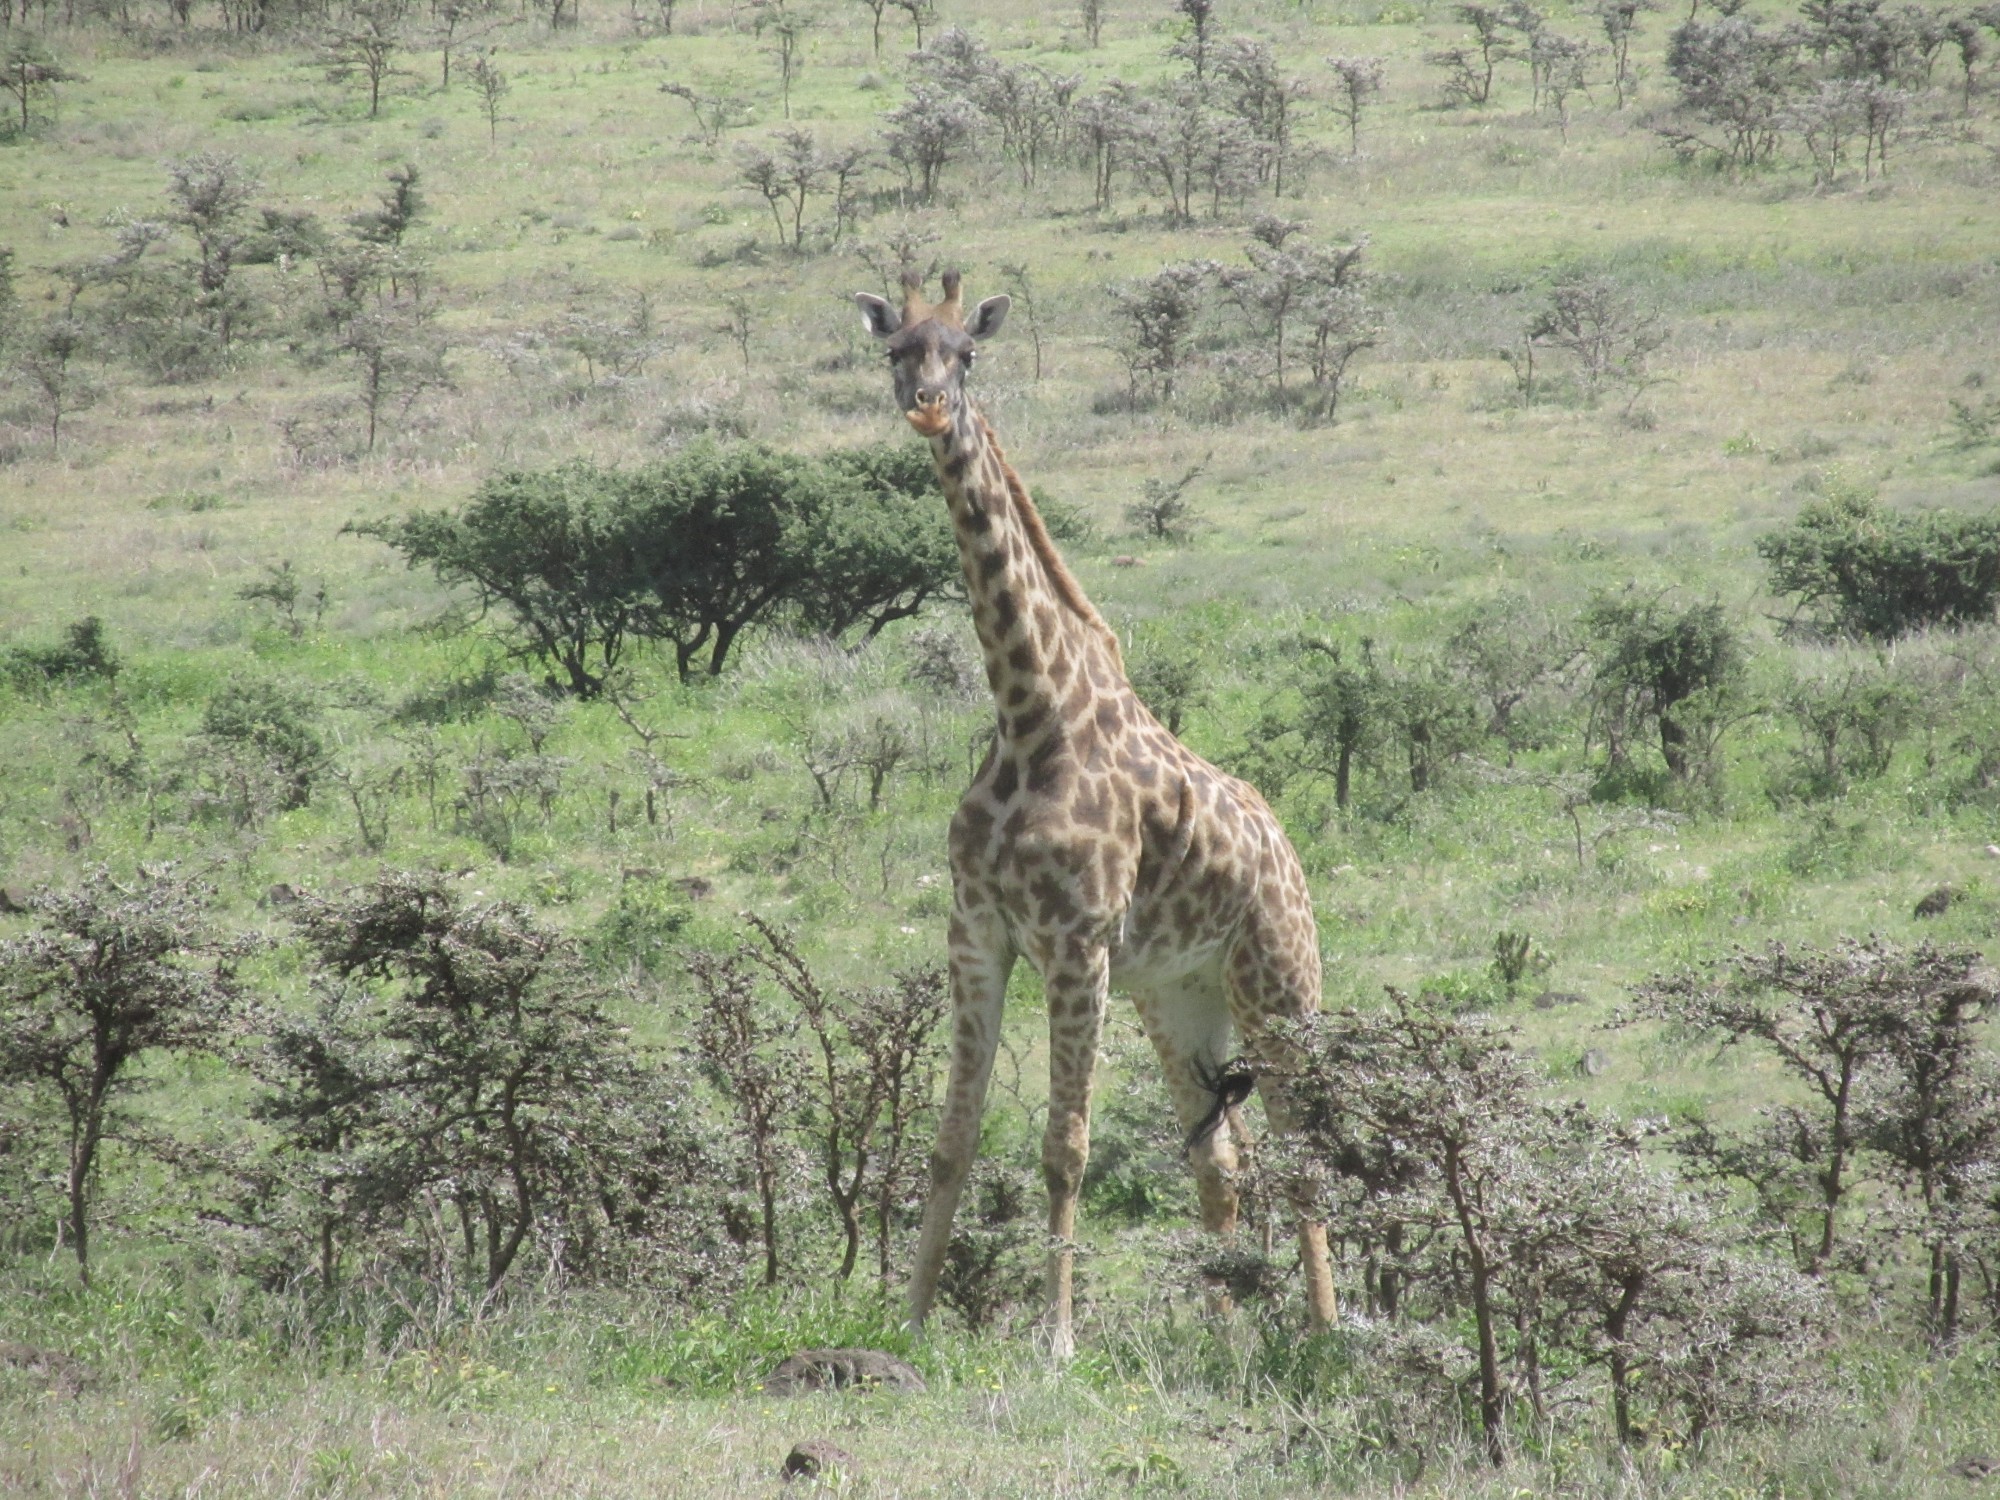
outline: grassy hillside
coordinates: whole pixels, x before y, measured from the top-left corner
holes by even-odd
[[[1739,946],[1868,935],[2000,951],[2000,647],[1992,625],[1872,646],[1794,640],[1754,544],[1829,497],[1985,514],[2000,503],[2000,442],[1991,413],[2000,294],[1993,83],[1940,49],[1887,166],[1816,181],[1795,139],[1777,164],[1735,173],[1678,162],[1656,129],[1676,94],[1665,51],[1681,11],[1639,12],[1634,97],[1617,109],[1599,57],[1562,127],[1509,62],[1485,108],[1443,108],[1433,52],[1468,35],[1452,7],[1222,0],[1214,36],[1257,35],[1305,88],[1289,189],[1198,199],[1187,225],[1129,164],[1101,209],[1086,164],[1056,159],[1027,188],[990,134],[946,167],[930,206],[888,162],[873,167],[838,244],[829,196],[809,200],[804,249],[789,248],[741,164],[787,125],[770,31],[751,9],[688,3],[671,22],[588,9],[574,28],[508,13],[441,77],[432,17],[412,13],[381,108],[327,74],[304,22],[250,36],[153,17],[39,28],[72,79],[34,97],[31,129],[0,138],[0,233],[18,292],[0,408],[0,647],[41,650],[93,615],[122,664],[114,682],[12,673],[0,690],[0,883],[12,893],[175,861],[215,884],[221,925],[271,939],[241,970],[258,997],[300,1012],[311,979],[279,886],[332,896],[394,870],[442,869],[465,900],[517,900],[581,942],[636,1041],[678,1048],[695,998],[684,956],[737,943],[744,911],[787,924],[830,982],[861,985],[943,958],[945,822],[984,745],[985,692],[922,667],[972,661],[969,624],[946,602],[859,651],[759,630],[717,680],[677,681],[670,652],[633,658],[625,704],[540,700],[508,633],[352,524],[462,503],[489,474],[583,458],[629,466],[709,436],[813,453],[902,439],[878,357],[845,294],[889,288],[901,244],[1016,304],[973,385],[1029,486],[1086,525],[1067,551],[1144,682],[1179,682],[1187,743],[1266,784],[1313,877],[1332,1004],[1373,1005],[1386,984],[1513,1025],[1557,1096],[1642,1122],[1699,1111],[1728,1126],[1796,1096],[1771,1056],[1621,1019],[1631,985]],[[802,1206],[793,1285],[691,1309],[664,1291],[538,1284],[473,1317],[451,1289],[423,1308],[358,1284],[338,1306],[234,1276],[200,1216],[217,1183],[122,1138],[100,1172],[98,1284],[77,1290],[37,1156],[0,1241],[0,1486],[34,1494],[762,1494],[792,1440],[823,1431],[858,1456],[857,1494],[1653,1494],[1957,1494],[1956,1459],[1997,1449],[1990,1316],[1947,1351],[1924,1345],[1922,1255],[1883,1171],[1864,1175],[1869,1250],[1839,1281],[1830,1404],[1807,1424],[1618,1448],[1585,1376],[1493,1476],[1458,1416],[1381,1387],[1367,1328],[1299,1353],[1291,1304],[1209,1324],[1181,1267],[1191,1198],[1137,1026],[1115,1012],[1097,1147],[1136,1182],[1087,1199],[1083,1356],[1048,1371],[1021,1305],[983,1334],[948,1324],[918,1351],[930,1395],[767,1402],[755,1379],[801,1343],[869,1342],[912,1352],[887,1299],[833,1288],[822,1220]],[[172,367],[161,350],[204,315],[119,297],[191,278],[183,228],[120,263],[136,223],[167,220],[170,162],[233,157],[253,214],[312,215],[332,246],[412,166],[423,205],[367,294],[421,330],[447,381],[388,391],[369,447],[358,360],[332,321],[334,253],[244,255],[232,348]],[[1247,315],[1212,287],[1178,399],[1133,399],[1118,292],[1175,261],[1247,268],[1252,221],[1302,220],[1302,243],[1360,240],[1377,334],[1328,421],[1273,399]],[[1289,757],[1315,640],[1416,675],[1468,628],[1525,610],[1573,633],[1509,740],[1476,725],[1423,792],[1387,740],[1364,756],[1351,807]],[[1682,606],[1719,602],[1746,660],[1713,755],[1684,783],[1637,730],[1628,767],[1610,765],[1577,620],[1626,588]],[[926,28],[966,27],[1004,63],[1150,88],[1181,75],[1179,12],[1113,4],[1092,47],[1079,9],[954,0]],[[826,148],[873,142],[915,75],[907,15],[891,10],[877,59],[862,5],[811,8],[789,118]],[[1567,357],[1541,347],[1533,391],[1509,361],[1565,273],[1597,277],[1665,336],[1637,379],[1588,400]],[[238,685],[273,684],[325,745],[325,769],[304,806],[232,805],[209,712]],[[212,1059],[152,1058],[139,1119],[188,1143],[256,1142],[244,1076]],[[1908,696],[1882,762],[1819,781],[1801,703],[1871,671]],[[1043,1027],[1036,980],[1017,975],[988,1154],[1032,1175]],[[89,331],[58,437],[25,352],[43,322],[73,307]],[[822,795],[825,745],[888,722],[910,741],[877,806],[853,769]],[[482,824],[467,775],[529,754],[531,720],[554,781]],[[1354,153],[1330,108],[1329,55],[1386,59]],[[1194,467],[1190,534],[1141,536],[1125,508]],[[0,1157],[23,1162],[49,1101],[1,1093]],[[1526,932],[1536,963],[1511,987],[1493,974],[1496,936]],[[712,145],[669,83],[730,104]],[[490,123],[470,74],[484,50],[510,84]],[[614,375],[578,352],[586,325],[638,366]],[[1552,5],[1556,32],[1598,40],[1595,12]]]

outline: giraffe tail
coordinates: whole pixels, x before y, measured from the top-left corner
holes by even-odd
[[[1243,1104],[1255,1089],[1257,1075],[1247,1063],[1239,1060],[1227,1064],[1211,1065],[1197,1061],[1195,1068],[1197,1080],[1205,1090],[1213,1096],[1213,1103],[1187,1135],[1183,1150],[1192,1151],[1212,1137],[1230,1110]]]

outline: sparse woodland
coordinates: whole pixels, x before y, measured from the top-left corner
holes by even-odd
[[[1291,0],[496,3],[0,3],[0,1491],[45,1495],[763,1494],[795,1439],[835,1430],[873,1494],[1959,1495],[2000,1464],[2000,417],[2000,8],[1981,3]],[[1241,1234],[1207,1240],[1151,1050],[1114,999],[1085,1190],[1077,1360],[1058,1370],[1038,1351],[1044,1044],[1037,980],[1017,976],[984,1139],[925,1341],[898,1321],[947,1043],[945,822],[991,731],[944,504],[845,295],[951,265],[1015,305],[971,383],[1162,722],[1272,800],[1315,884],[1327,1009],[1248,1059],[1298,1090],[1301,1134],[1251,1133]],[[920,1365],[931,1392],[766,1400],[759,1379],[805,1345],[888,1348]],[[1303,1194],[1327,1216],[1345,1322],[1309,1339],[1282,1206]]]

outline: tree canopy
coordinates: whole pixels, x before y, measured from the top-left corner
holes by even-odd
[[[546,662],[578,697],[595,696],[634,638],[671,642],[680,676],[719,675],[746,628],[780,621],[829,638],[871,638],[892,621],[912,615],[958,582],[958,556],[944,507],[937,502],[928,454],[920,447],[858,449],[815,460],[755,443],[702,442],[642,467],[616,470],[578,461],[549,470],[504,472],[490,477],[465,507],[360,525],[448,584],[468,588],[482,616],[498,607],[514,624],[518,650]]]

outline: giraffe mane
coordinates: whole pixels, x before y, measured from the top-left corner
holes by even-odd
[[[1031,547],[1042,564],[1057,597],[1101,639],[1119,672],[1123,672],[1122,650],[1118,637],[1089,600],[1053,541],[1025,485],[1009,461],[984,415],[975,412],[975,417],[1000,466],[1007,488]]]

